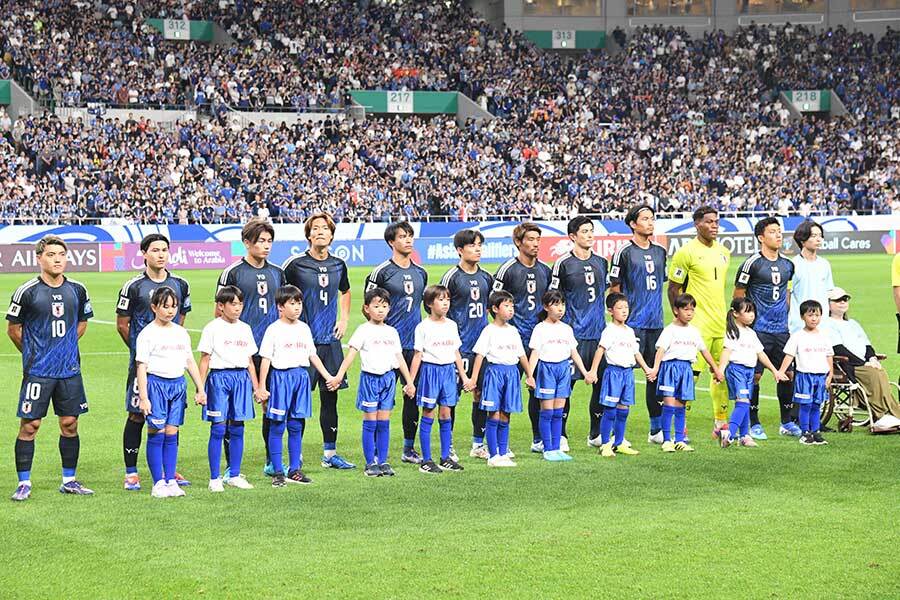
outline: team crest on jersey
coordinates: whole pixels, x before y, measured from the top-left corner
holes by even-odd
[[[645,256],[645,263],[646,271],[649,275],[650,274],[654,273],[655,269],[655,265],[653,261],[651,256]]]
[[[32,409],[32,402],[28,401],[24,401],[21,405],[21,410],[23,414],[27,414],[31,413]]]
[[[773,269],[772,274],[771,272],[772,279],[772,283],[775,285],[779,285],[781,282],[781,274],[777,269]]]
[[[585,283],[588,285],[593,285],[595,281],[595,277],[593,271],[589,271],[585,273]]]
[[[536,293],[536,281],[532,280],[528,280],[526,283],[526,287],[527,293],[532,294]]]
[[[480,290],[478,287],[474,287],[470,289],[470,296],[473,301],[475,301],[479,300],[480,296]]]
[[[318,278],[319,284],[323,288],[328,286],[329,281],[329,277],[327,273],[321,273],[323,274],[319,274]]]
[[[410,295],[412,295],[414,291],[414,285],[412,281],[410,280],[405,280],[404,283],[404,290],[405,294]]]
[[[264,296],[267,294],[268,288],[267,281],[258,281],[257,284],[257,289],[258,293],[260,296]]]
[[[58,318],[63,316],[64,312],[64,302],[51,302],[51,313],[54,317]]]

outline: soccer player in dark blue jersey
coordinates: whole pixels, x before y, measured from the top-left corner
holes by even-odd
[[[287,260],[282,266],[286,282],[299,288],[303,294],[303,310],[300,318],[309,325],[317,348],[317,355],[330,373],[336,373],[343,362],[341,340],[346,333],[351,301],[350,286],[346,262],[328,251],[333,240],[336,226],[331,216],[325,213],[318,213],[309,217],[305,223],[304,230],[310,247],[304,252]],[[322,432],[324,453],[321,462],[323,468],[352,469],[356,466],[337,454],[336,445],[338,426],[337,402],[339,392],[329,390],[314,367],[309,370],[312,388],[319,387],[320,407],[319,419]],[[346,378],[338,389],[345,389],[347,385]]]
[[[663,283],[667,280],[666,269],[666,249],[651,241],[655,226],[655,212],[648,204],[634,205],[626,214],[625,223],[632,229],[633,237],[614,254],[611,262],[609,280],[611,293],[621,293],[625,295],[631,310],[626,324],[633,329],[638,340],[640,354],[649,365],[655,360],[656,344],[664,326],[663,313]],[[646,381],[645,399],[650,421],[648,443],[662,444],[662,405],[656,395],[656,381]]]
[[[794,263],[780,254],[783,239],[782,228],[777,218],[769,217],[761,220],[754,226],[754,232],[760,244],[760,251],[744,261],[738,270],[735,281],[734,298],[749,297],[756,306],[756,319],[752,326],[764,348],[764,352],[773,364],[780,365],[784,358],[783,350],[790,336],[788,322],[790,300],[788,284],[794,273]],[[793,409],[793,385],[791,381],[777,382],[776,391],[780,406],[781,425],[778,432],[782,435],[799,437],[802,433],[796,422],[797,413]],[[758,440],[767,438],[758,416],[759,398],[759,382],[763,369],[758,361],[755,377],[755,382],[750,409],[751,436]]]
[[[578,341],[578,353],[585,366],[592,363],[602,332],[605,327],[605,296],[608,274],[608,264],[606,259],[593,252],[594,228],[592,220],[588,217],[580,215],[568,221],[567,234],[574,245],[571,251],[560,257],[554,265],[550,288],[561,292],[565,300],[566,310],[562,320],[572,327],[575,337]],[[599,401],[600,385],[599,381],[593,384],[589,405],[590,423],[589,444],[594,445],[600,441],[600,417],[603,409]],[[566,429],[566,422],[570,407],[566,398],[560,451],[569,451]],[[582,379],[582,374],[572,366],[572,380]],[[597,376],[601,379],[605,362],[602,362]]]
[[[23,374],[17,413],[20,423],[14,454],[19,484],[11,500],[22,501],[29,499],[32,487],[30,476],[34,453],[34,439],[51,402],[59,421],[60,432],[59,447],[62,464],[62,484],[59,492],[78,495],[91,495],[93,491],[83,486],[75,477],[79,454],[78,417],[89,409],[82,380],[78,342],[93,314],[87,290],[82,284],[64,276],[67,260],[67,247],[63,240],[54,236],[45,236],[36,245],[35,250],[41,273],[20,286],[14,293],[6,315],[9,337],[22,354]]]
[[[243,295],[243,310],[239,318],[251,327],[258,348],[261,344],[262,338],[268,326],[279,318],[275,297],[276,290],[285,284],[284,274],[280,266],[267,262],[274,239],[274,226],[264,219],[254,218],[244,225],[241,235],[247,254],[244,258],[225,269],[219,278],[216,293],[224,287],[232,285],[240,289]],[[270,459],[268,447],[268,434],[271,421],[263,415],[262,424],[262,433],[266,450],[266,465],[263,472],[270,477],[275,475]],[[261,360],[258,354],[253,357],[256,370],[258,374]],[[229,440],[226,436],[225,445],[225,456],[229,455]],[[226,469],[226,478],[232,474]]]
[[[186,315],[191,309],[189,285],[186,280],[167,271],[170,244],[167,237],[159,233],[152,233],[143,238],[140,245],[146,267],[142,273],[128,280],[121,288],[116,308],[116,324],[118,332],[130,353],[125,395],[125,404],[127,415],[123,435],[123,452],[125,467],[124,489],[135,492],[141,489],[137,463],[145,419],[139,405],[140,400],[137,387],[135,355],[137,337],[144,327],[154,320],[155,316],[151,309],[150,300],[156,289],[165,286],[173,290],[176,296],[179,314],[175,317],[178,324],[183,325]],[[189,483],[176,472],[176,480],[181,486]]]
[[[524,348],[528,348],[531,334],[538,321],[538,315],[542,309],[541,298],[548,289],[552,276],[550,267],[538,260],[541,236],[541,229],[535,223],[525,222],[514,227],[512,238],[518,250],[518,255],[505,261],[495,274],[494,291],[507,291],[514,297],[515,314],[510,322],[519,332]],[[536,398],[533,389],[529,391],[529,416],[531,421],[533,435],[532,452],[542,452],[540,429],[540,401]]]
[[[365,280],[365,291],[382,288],[390,293],[390,310],[384,323],[395,328],[399,335],[407,367],[411,363],[414,353],[414,336],[415,328],[421,321],[421,310],[424,291],[427,286],[427,271],[410,259],[413,251],[414,230],[408,222],[397,222],[387,226],[384,233],[384,239],[392,250],[392,258],[375,267]],[[404,448],[401,461],[421,465],[422,459],[414,447],[419,415],[415,397],[403,395],[402,421],[404,436]]]
[[[441,284],[450,290],[450,309],[447,316],[457,324],[462,345],[460,351],[467,376],[471,377],[475,357],[473,348],[482,330],[487,325],[488,301],[493,285],[493,277],[479,266],[484,238],[483,234],[477,230],[463,229],[455,234],[453,241],[460,258],[458,265],[448,270],[441,279]],[[489,457],[484,441],[487,413],[480,409],[480,384],[473,392],[472,422],[473,430],[473,440],[470,457],[486,459]]]

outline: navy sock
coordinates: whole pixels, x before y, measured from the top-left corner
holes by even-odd
[[[671,441],[672,435],[672,426],[675,413],[675,406],[664,405],[662,409],[662,429],[664,441]]]
[[[223,450],[223,445],[226,429],[225,423],[213,423],[210,428],[210,436],[208,444],[208,458],[210,470],[210,479],[218,479],[221,474],[221,461]]]
[[[734,403],[734,407],[731,413],[729,421],[729,430],[732,436],[735,437],[741,435],[740,431],[745,418],[749,420],[749,403],[735,400]]]
[[[662,417],[650,417],[650,434],[654,435],[659,432],[662,428]]]
[[[286,426],[288,434],[289,473],[301,469],[302,439],[304,430],[303,421],[295,419],[288,419]],[[276,474],[278,468],[276,465]],[[283,453],[282,455],[282,463],[283,461]]]
[[[17,438],[15,444],[15,459],[18,481],[26,481],[30,480],[30,472],[32,467],[34,452],[34,440],[22,440]]]
[[[68,437],[60,435],[59,440],[59,449],[62,465],[62,474],[64,478],[75,478],[77,465],[80,449],[80,440],[79,436]]]
[[[377,426],[377,422],[373,420],[364,420],[362,427],[362,446],[365,460],[367,465],[373,464],[375,457],[375,438]]]
[[[487,414],[484,410],[481,410],[478,403],[473,403],[472,408],[473,442],[475,444],[483,444],[486,426]]]
[[[686,406],[676,406],[675,409],[674,419],[675,437],[676,442],[683,442],[685,437],[686,415]]]
[[[422,416],[420,422],[419,435],[419,439],[421,447],[423,461],[428,461],[432,460],[431,443],[431,436],[434,420],[433,418]]]
[[[624,440],[626,425],[629,414],[629,408],[616,408],[615,431],[615,438],[614,445],[618,446],[622,444]]]
[[[600,423],[600,431],[601,441],[604,445],[609,442],[614,428],[616,416],[614,407],[604,407],[604,411]]]
[[[178,452],[178,433],[173,434],[165,434],[164,439],[163,451],[162,455],[164,476],[167,481],[175,481],[176,477],[176,473]]]
[[[160,430],[152,433],[148,430],[146,456],[148,465],[154,484],[164,479],[163,453],[164,435]]]
[[[485,436],[488,450],[491,457],[495,456],[499,454],[498,443],[498,437],[499,419],[493,418],[489,418],[486,423]]]
[[[231,476],[236,476],[240,475],[244,444],[244,425],[242,421],[240,424],[229,424],[228,429],[230,437],[229,460],[230,472]]]
[[[553,408],[553,419],[551,425],[552,449],[555,451],[560,449],[560,442],[562,434],[564,415],[564,408]]]
[[[541,438],[544,445],[544,450],[549,452],[552,447],[552,431],[553,409],[541,409],[539,417],[540,421],[539,425],[541,434]]]
[[[376,441],[377,453],[379,460],[382,464],[388,462],[388,458],[390,435],[390,420],[377,420],[377,430]]]
[[[799,414],[799,424],[802,431],[804,433],[810,432],[811,420],[811,410],[813,405],[810,403],[805,404],[801,404]]]
[[[283,472],[283,437],[287,424],[283,421],[270,420],[268,432],[268,440],[269,458],[276,474]]]
[[[820,424],[821,419],[820,404],[813,403],[809,406],[811,407],[810,414],[810,431],[814,433],[819,432],[821,423]]]
[[[507,455],[509,448],[509,422],[500,420],[498,424],[497,434],[498,450],[499,455]]]
[[[439,419],[440,449],[441,447],[441,459],[445,459],[449,457],[450,453],[450,449],[452,446],[452,423],[453,423],[452,419]]]
[[[262,420],[262,435],[264,442],[266,457],[266,462],[269,463],[271,462],[271,458],[269,448],[269,433],[272,421],[263,415]]]
[[[138,455],[141,443],[142,434],[144,425],[144,421],[136,422],[127,417],[123,433],[123,454],[126,474],[135,474],[138,472],[137,465]]]

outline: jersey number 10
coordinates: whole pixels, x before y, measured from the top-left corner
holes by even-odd
[[[65,336],[66,332],[66,322],[63,320],[55,320],[51,322],[51,337],[56,338],[61,338]]]

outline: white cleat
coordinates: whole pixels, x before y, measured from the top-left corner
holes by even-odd
[[[544,451],[544,447],[543,442],[539,440],[539,441],[532,443],[530,449],[532,453],[537,453],[542,454]]]
[[[170,490],[166,482],[162,480],[160,480],[153,485],[151,492],[151,496],[155,498],[166,498],[171,496]]]
[[[479,459],[486,460],[490,457],[487,449],[484,444],[475,444],[470,451],[469,455],[471,458],[475,458]]]
[[[567,438],[567,437],[561,437],[560,440],[560,445],[559,449],[560,451],[565,453],[570,451],[570,449]]]
[[[654,434],[648,434],[648,444],[656,444],[660,445],[664,442],[662,430]]]
[[[175,480],[170,480],[167,484],[168,489],[170,497],[182,497],[186,495],[184,491],[178,484]]]
[[[228,482],[228,485],[240,489],[253,489],[254,486],[248,482],[243,474],[239,474],[241,475],[231,477]]]
[[[211,479],[209,482],[208,488],[210,492],[224,492],[224,487],[223,480],[220,478],[216,479]]]
[[[595,438],[588,437],[587,444],[589,447],[600,448],[603,446],[602,441],[599,435]]]

